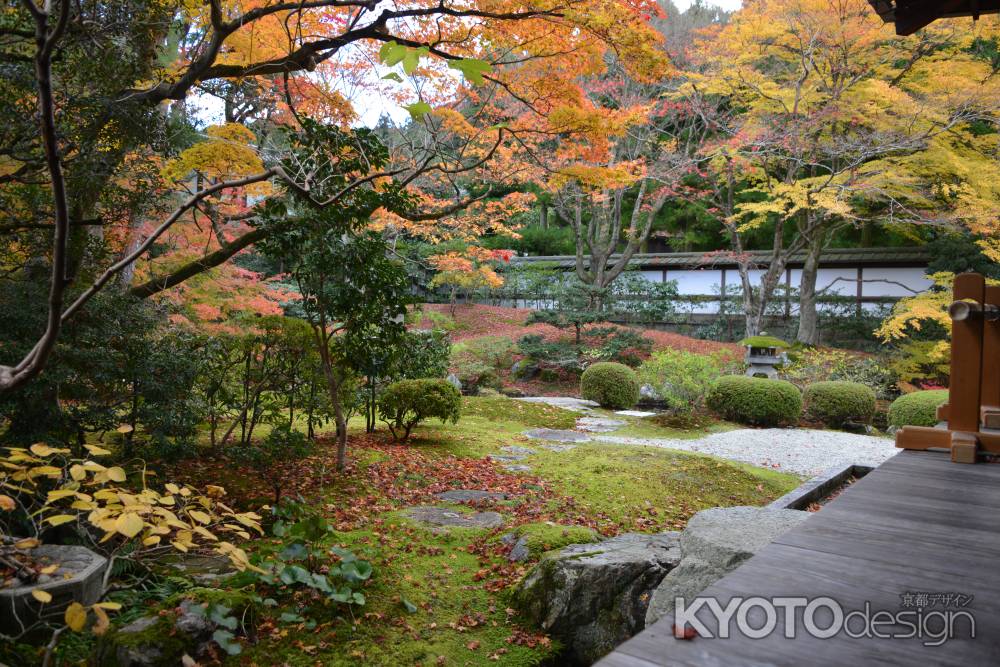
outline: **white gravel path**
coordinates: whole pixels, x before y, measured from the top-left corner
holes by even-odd
[[[696,439],[656,439],[624,437],[601,434],[591,434],[594,441],[616,444],[646,445],[708,454],[763,467],[809,476],[816,475],[832,467],[853,464],[877,466],[898,452],[892,439],[840,432],[804,429],[740,429],[710,435]]]

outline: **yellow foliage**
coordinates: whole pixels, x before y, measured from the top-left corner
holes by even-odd
[[[935,322],[951,332],[951,319],[946,312],[952,300],[951,289],[954,274],[947,272],[940,272],[927,276],[935,283],[931,288],[917,295],[900,299],[894,306],[890,315],[874,333],[885,342],[906,338],[913,331],[920,331],[923,325],[929,322]]]
[[[7,448],[0,458],[0,488],[13,495],[38,521],[54,526],[76,521],[88,524],[104,534],[100,542],[112,542],[115,547],[135,542],[137,548],[130,553],[134,557],[142,548],[157,545],[162,537],[174,536],[173,544],[179,549],[209,548],[229,559],[238,570],[253,568],[245,552],[231,543],[220,539],[225,532],[244,539],[249,537],[248,528],[260,534],[260,516],[254,513],[238,513],[209,496],[200,494],[189,487],[168,482],[163,493],[146,486],[137,491],[116,485],[127,478],[121,467],[106,467],[92,460],[70,458],[67,451],[40,444],[27,448]],[[31,549],[39,543],[33,539],[19,542],[19,548]],[[212,496],[221,497],[225,493],[220,487],[213,487]],[[51,481],[41,484],[39,478],[55,481],[56,488],[50,488]]]
[[[644,176],[641,165],[632,162],[618,164],[611,166],[603,166],[580,164],[569,165],[558,170],[549,180],[549,187],[556,189],[564,187],[569,183],[574,182],[579,184],[586,189],[601,190],[627,187],[636,183]]]
[[[195,144],[167,163],[162,170],[163,177],[170,181],[182,181],[196,173],[213,180],[232,180],[258,173],[264,170],[263,162],[252,145],[255,139],[252,132],[244,126],[233,123],[210,127],[206,130],[207,140]],[[269,189],[266,184],[254,184],[254,194],[265,194]]]

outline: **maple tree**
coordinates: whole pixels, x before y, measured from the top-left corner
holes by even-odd
[[[458,289],[462,289],[468,293],[481,288],[497,288],[503,284],[503,278],[494,270],[494,263],[508,263],[513,254],[510,250],[491,250],[469,245],[463,252],[453,251],[432,255],[428,258],[428,262],[437,272],[429,283],[430,287],[448,287],[450,294],[450,303],[454,314]]]
[[[716,142],[705,153],[714,204],[718,208],[738,261],[748,335],[759,332],[770,300],[795,252],[807,256],[800,285],[800,342],[816,343],[816,278],[820,255],[841,228],[869,219],[895,224],[945,218],[979,220],[995,198],[992,184],[973,181],[959,171],[976,163],[964,161],[970,152],[983,151],[987,142],[973,138],[972,123],[995,117],[995,85],[988,62],[968,47],[997,29],[993,26],[935,25],[913,40],[896,40],[862,0],[833,3],[822,0],[799,0],[790,3],[765,1],[749,4],[698,47],[698,67],[688,73],[689,82],[681,93],[715,111],[713,119],[720,129]],[[745,253],[748,233],[770,231],[770,256],[757,285]],[[926,186],[956,180],[953,204],[928,199]]]
[[[253,224],[261,205],[228,212],[225,205],[268,183],[275,190],[266,202],[293,190],[326,207],[357,189],[379,191],[389,183],[422,189],[432,210],[416,206],[391,212],[400,219],[424,222],[443,219],[475,202],[455,187],[458,174],[481,169],[496,156],[515,166],[520,137],[547,131],[551,114],[583,103],[575,78],[605,69],[605,53],[612,48],[629,69],[649,75],[664,63],[647,18],[656,6],[641,0],[563,0],[553,3],[498,2],[486,8],[475,3],[287,2],[105,2],[82,5],[59,0],[40,5],[31,0],[4,9],[3,45],[23,75],[5,93],[1,106],[13,121],[3,134],[3,195],[12,214],[1,224],[19,258],[41,258],[50,268],[46,326],[28,355],[0,367],[0,389],[10,390],[30,380],[44,368],[62,326],[99,291],[156,248],[177,223],[206,215],[204,251],[179,264],[144,273],[145,282],[130,286],[134,295],[147,298],[218,266],[274,231]],[[281,122],[301,125],[306,113],[344,128],[357,116],[346,91],[362,87],[403,103],[414,118],[405,147],[383,171],[351,171],[344,192],[324,191],[311,166],[336,163],[338,157],[317,149],[306,162],[282,162],[283,146],[269,141]],[[228,123],[208,136],[212,149],[194,146],[166,165],[161,182],[134,187],[143,167],[135,156],[168,154],[163,140],[184,118],[184,102],[203,94],[222,98]],[[195,189],[177,203],[177,180],[184,168],[196,170]],[[124,216],[110,216],[113,195],[136,198]],[[233,124],[254,128],[253,139]]]

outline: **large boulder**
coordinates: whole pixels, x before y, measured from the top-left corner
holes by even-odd
[[[565,647],[562,664],[591,664],[644,627],[648,595],[680,560],[679,533],[666,533],[657,535],[626,534],[595,544],[571,545],[545,557],[524,579],[514,593],[514,605],[544,630],[562,642]]]
[[[676,597],[691,598],[737,567],[779,536],[809,517],[809,513],[796,510],[749,507],[732,507],[703,510],[691,518],[680,538],[680,550],[683,557],[678,566],[663,578],[652,594],[646,614],[645,623],[649,625],[673,611]]]

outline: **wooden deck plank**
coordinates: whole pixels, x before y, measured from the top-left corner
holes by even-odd
[[[976,639],[951,639],[939,647],[924,647],[919,640],[867,638],[853,639],[842,634],[826,640],[811,637],[803,631],[801,613],[795,618],[796,638],[786,640],[780,631],[761,639],[746,638],[677,640],[673,636],[673,618],[665,618],[625,643],[598,665],[605,667],[681,665],[702,667],[836,664],[853,665],[884,664],[1000,664],[1000,465],[953,465],[946,454],[906,451],[894,457],[851,487],[804,523],[784,535],[737,569],[702,593],[724,603],[735,596],[779,596],[832,597],[848,610],[862,609],[867,601],[873,610],[899,611],[904,593],[960,593],[975,596],[966,609],[976,617]],[[711,614],[699,613],[706,626],[716,632]],[[779,610],[778,628],[785,622]]]

